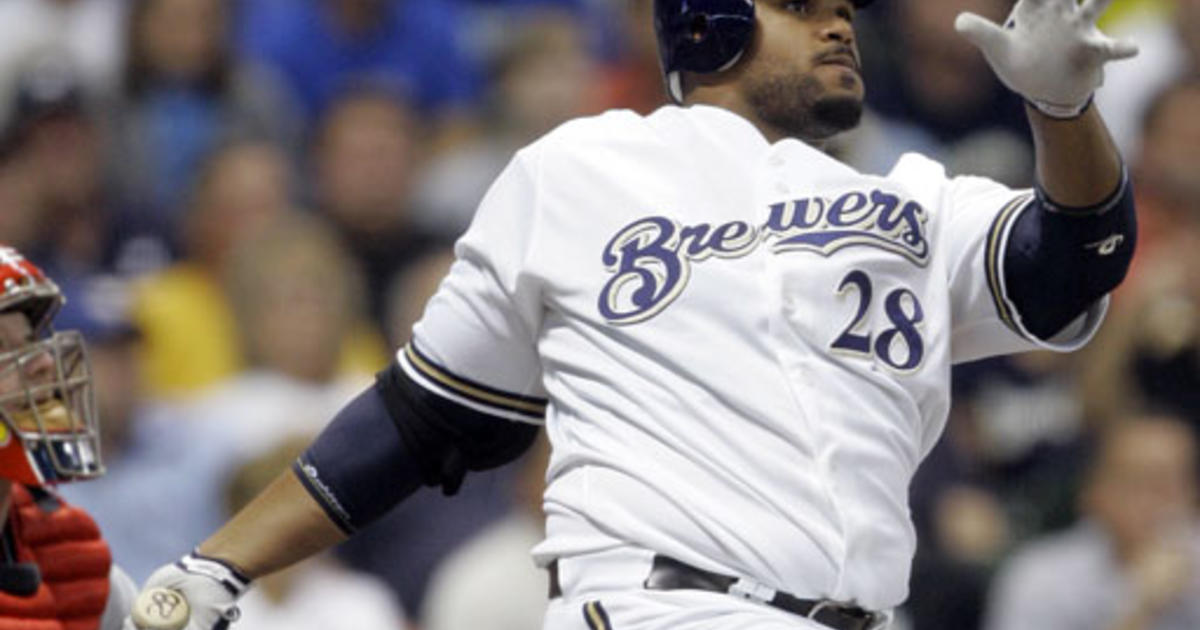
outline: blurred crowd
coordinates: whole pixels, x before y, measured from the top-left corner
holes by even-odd
[[[450,246],[513,151],[569,118],[621,107],[648,113],[664,103],[648,0],[1,0],[0,5],[0,240],[24,251],[61,284],[70,301],[58,324],[86,334],[97,376],[108,476],[63,492],[95,515],[121,564],[139,582],[160,564],[187,551],[276,473],[399,348],[451,261]],[[921,546],[900,627],[906,630],[1200,629],[1200,533],[1196,523],[1197,431],[1200,427],[1200,115],[1200,0],[1116,0],[1103,25],[1109,33],[1136,39],[1143,54],[1113,67],[1096,101],[1112,128],[1135,184],[1141,225],[1135,268],[1112,300],[1106,324],[1088,349],[1072,355],[1031,354],[961,366],[954,373],[954,407],[947,432],[911,488]],[[517,464],[469,478],[459,498],[423,491],[341,549],[265,581],[246,603],[242,629],[539,629],[547,582],[526,553],[539,538],[544,443]],[[831,149],[864,172],[885,172],[903,151],[918,150],[944,162],[953,173],[985,174],[1013,186],[1032,186],[1032,160],[1022,103],[998,84],[981,56],[952,30],[954,16],[962,9],[1003,20],[1011,0],[880,1],[857,18],[869,94],[865,123]]]

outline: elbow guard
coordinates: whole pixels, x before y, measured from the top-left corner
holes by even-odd
[[[423,485],[440,486],[447,495],[456,493],[467,470],[486,470],[516,459],[536,438],[538,426],[490,417],[432,394],[411,381],[395,363],[377,375],[376,383],[345,406],[292,467],[296,475],[333,521],[348,535],[376,519]]]
[[[1050,339],[1074,320],[1097,300],[1115,288],[1124,279],[1134,252],[1137,230],[1132,188],[1127,174],[1123,173],[1118,189],[1100,204],[1085,208],[1068,208],[1053,204],[1039,188],[1036,200],[1015,220],[1004,255],[1005,290],[1016,307],[1026,330],[1042,339]]]

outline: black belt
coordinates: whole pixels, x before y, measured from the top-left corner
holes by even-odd
[[[870,630],[883,621],[883,615],[854,606],[826,600],[801,599],[785,592],[768,590],[758,593],[744,587],[739,578],[706,571],[664,556],[655,555],[650,573],[643,585],[648,590],[701,590],[730,594],[763,603],[817,622],[836,630]],[[549,565],[550,579],[550,598],[561,597],[561,587],[559,582],[557,560]]]

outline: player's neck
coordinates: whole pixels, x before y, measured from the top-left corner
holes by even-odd
[[[825,150],[825,140],[817,140],[809,138],[797,138],[767,123],[760,118],[755,110],[742,96],[738,91],[731,89],[726,85],[702,85],[695,85],[686,96],[684,102],[685,106],[699,104],[723,108],[738,115],[752,124],[764,137],[769,143],[773,144],[787,138],[794,138],[819,150]]]

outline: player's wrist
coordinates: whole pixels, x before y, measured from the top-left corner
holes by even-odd
[[[1075,120],[1081,117],[1092,107],[1094,100],[1094,92],[1081,102],[1073,104],[1061,104],[1042,99],[1023,97],[1027,104],[1035,110],[1046,117],[1061,121]]]
[[[247,574],[232,563],[215,557],[203,554],[197,549],[184,556],[176,563],[179,568],[189,574],[205,576],[219,583],[236,598],[241,596],[250,587],[252,580]]]

